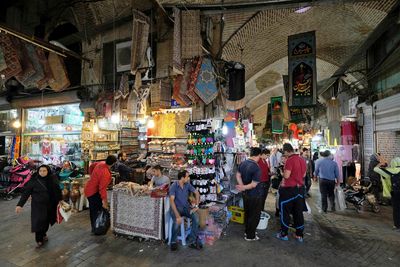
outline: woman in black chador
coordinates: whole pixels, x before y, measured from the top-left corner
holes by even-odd
[[[34,232],[38,249],[42,246],[44,242],[48,240],[46,233],[49,229],[49,225],[53,225],[56,221],[57,215],[57,206],[62,197],[57,178],[51,174],[51,170],[49,166],[45,165],[41,165],[38,170],[38,171],[24,187],[23,193],[20,200],[17,205],[16,210],[17,214],[21,212],[24,205],[30,196],[32,197],[31,212],[31,231]]]

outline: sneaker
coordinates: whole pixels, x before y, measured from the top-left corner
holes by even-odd
[[[248,234],[244,233],[244,237],[248,236],[246,235]],[[256,237],[258,234],[258,232],[255,232]]]
[[[278,232],[276,235],[276,238],[279,239],[283,241],[288,241],[289,240],[287,235],[282,235],[282,232]]]
[[[189,248],[195,249],[199,250],[203,248],[202,244],[198,242],[193,243],[189,244]]]
[[[258,241],[260,238],[256,235],[254,239],[248,239],[247,237],[243,238],[247,241]]]
[[[175,251],[179,248],[178,247],[177,243],[172,243],[170,246],[171,251]]]
[[[294,234],[293,236],[297,242],[302,243],[304,242],[304,238],[302,236],[298,236]]]

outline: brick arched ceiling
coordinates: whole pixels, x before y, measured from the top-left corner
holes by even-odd
[[[226,60],[240,61],[246,65],[246,102],[253,114],[256,122],[265,125],[267,104],[271,96],[284,95],[282,75],[287,73],[287,39],[289,35],[315,30],[317,42],[317,80],[321,82],[331,77],[340,66],[354,54],[359,46],[365,41],[367,37],[384,18],[397,1],[393,0],[382,0],[380,1],[365,1],[350,3],[339,1],[335,4],[322,5],[314,4],[308,12],[297,14],[293,8],[277,9],[270,9],[255,13],[230,14],[225,16],[225,25],[239,25],[241,21],[246,21],[245,25],[241,25],[239,30],[229,29],[229,33],[224,32],[224,39],[225,45],[222,52],[222,57]],[[362,78],[362,72],[348,74],[347,81],[352,82]],[[365,69],[365,60],[361,58],[359,62],[354,62],[353,69]]]

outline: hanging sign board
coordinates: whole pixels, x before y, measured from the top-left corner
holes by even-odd
[[[271,105],[272,125],[272,133],[275,134],[282,134],[283,132],[283,98],[284,97],[281,96],[277,97],[271,97]]]
[[[317,93],[316,62],[316,48],[315,31],[289,36],[288,39],[288,60],[289,82],[289,107],[304,107],[316,105]]]

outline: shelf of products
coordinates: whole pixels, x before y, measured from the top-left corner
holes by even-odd
[[[84,158],[92,161],[105,160],[108,155],[115,154],[121,149],[118,136],[120,131],[112,129],[99,129],[96,131],[94,131],[94,121],[89,122],[84,122],[82,129],[82,147],[84,154]]]
[[[78,165],[81,165],[81,135],[83,116],[79,108],[79,104],[64,105],[28,109],[24,110],[24,127],[22,133],[22,154],[46,164],[60,165],[65,159],[71,161]]]
[[[120,140],[121,152],[123,152],[129,155],[138,154],[139,150],[139,139],[138,141],[139,134],[139,130],[138,128],[130,127],[122,127],[121,129],[120,136]]]

